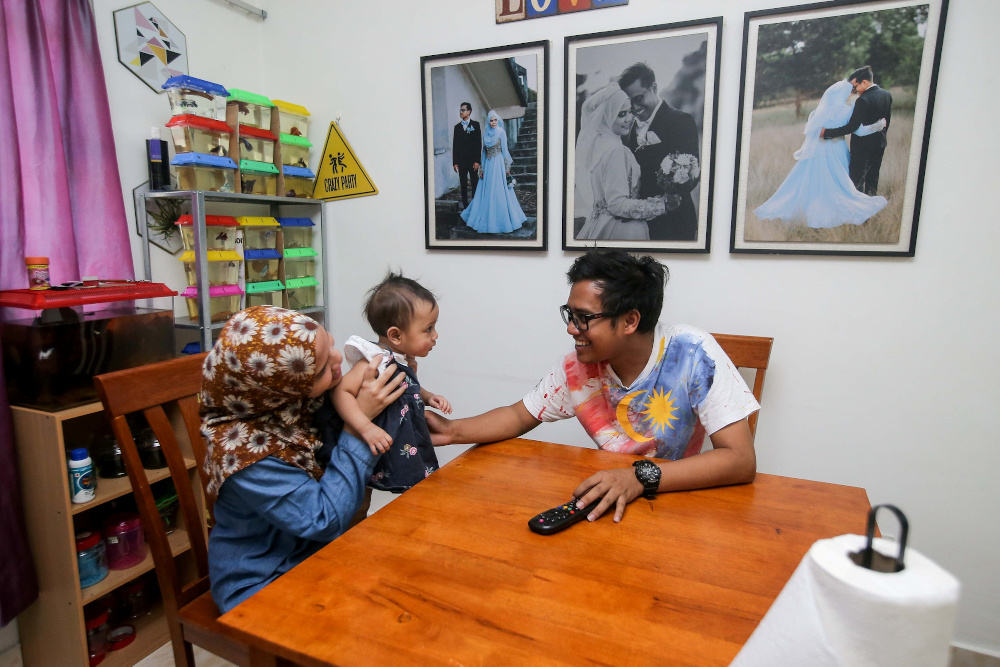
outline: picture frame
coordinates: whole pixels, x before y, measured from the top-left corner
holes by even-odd
[[[731,253],[914,257],[924,175],[948,0],[837,0],[821,3],[750,12],[745,14],[739,119],[730,247]]]
[[[548,41],[535,42],[420,57],[423,106],[425,217],[425,245],[426,249],[547,250],[548,145]],[[494,129],[487,123],[492,110],[499,119]],[[461,118],[466,103],[472,107],[466,120]]]
[[[710,246],[722,25],[722,17],[566,37],[564,50],[566,97],[564,135],[562,248],[568,250],[602,247],[638,252],[709,253]],[[609,120],[623,93],[630,102],[617,122]]]
[[[115,25],[116,47],[119,62],[141,80],[157,94],[163,93],[162,85],[169,77],[188,74],[188,51],[185,34],[150,2],[142,2],[113,11],[113,17]]]

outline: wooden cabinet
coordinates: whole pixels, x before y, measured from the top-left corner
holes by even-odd
[[[39,599],[17,618],[25,666],[87,666],[89,654],[84,623],[84,606],[153,570],[151,553],[139,564],[126,570],[111,570],[104,580],[84,589],[80,589],[75,534],[80,527],[90,525],[99,526],[112,501],[132,494],[128,477],[112,479],[99,478],[96,498],[87,504],[72,504],[69,493],[66,452],[69,448],[87,445],[95,432],[110,432],[101,402],[96,402],[58,412],[48,412],[12,406],[14,428],[28,537],[39,581]],[[128,646],[109,653],[102,664],[111,667],[134,664],[169,640],[167,625],[161,608],[154,604],[149,614],[129,622],[136,627],[136,640]],[[169,537],[175,559],[190,559],[190,548],[186,528],[181,523]],[[199,487],[195,460],[188,445],[185,455],[192,483]],[[169,469],[145,470],[151,483],[168,479]]]

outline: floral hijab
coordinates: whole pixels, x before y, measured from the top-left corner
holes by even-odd
[[[315,451],[323,444],[308,419],[322,403],[322,398],[310,398],[316,367],[316,336],[320,325],[308,316],[274,306],[257,306],[243,310],[230,319],[204,363],[201,398],[201,431],[206,443],[205,470],[208,476],[207,492],[213,503],[227,477],[268,456],[274,456],[304,470],[318,481],[324,472],[315,460]]]

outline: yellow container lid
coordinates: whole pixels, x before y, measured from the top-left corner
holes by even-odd
[[[305,107],[284,101],[278,100],[272,100],[273,103],[283,112],[304,116],[309,116],[311,115]]]
[[[213,251],[209,250],[206,254],[208,261],[239,261],[242,259],[237,252],[232,250],[218,251]],[[193,250],[189,250],[184,252],[180,257],[180,261],[185,262],[195,262],[195,254]]]
[[[242,226],[280,226],[276,218],[272,217],[246,216],[238,216],[236,219],[238,223]]]

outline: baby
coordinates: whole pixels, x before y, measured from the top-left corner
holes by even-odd
[[[436,324],[439,311],[434,295],[417,282],[390,271],[380,284],[369,290],[363,313],[378,337],[377,344],[353,335],[344,345],[345,359],[353,366],[333,392],[333,403],[343,420],[358,432],[374,453],[383,453],[368,483],[372,488],[402,493],[439,467],[424,415],[425,404],[448,414],[453,410],[447,399],[421,388],[416,377],[416,357],[426,357],[437,341]],[[402,396],[371,421],[361,411],[356,398],[368,364],[356,363],[363,359],[370,360],[378,356],[383,357],[378,367],[381,374],[391,363],[407,376],[403,384],[407,386]]]

